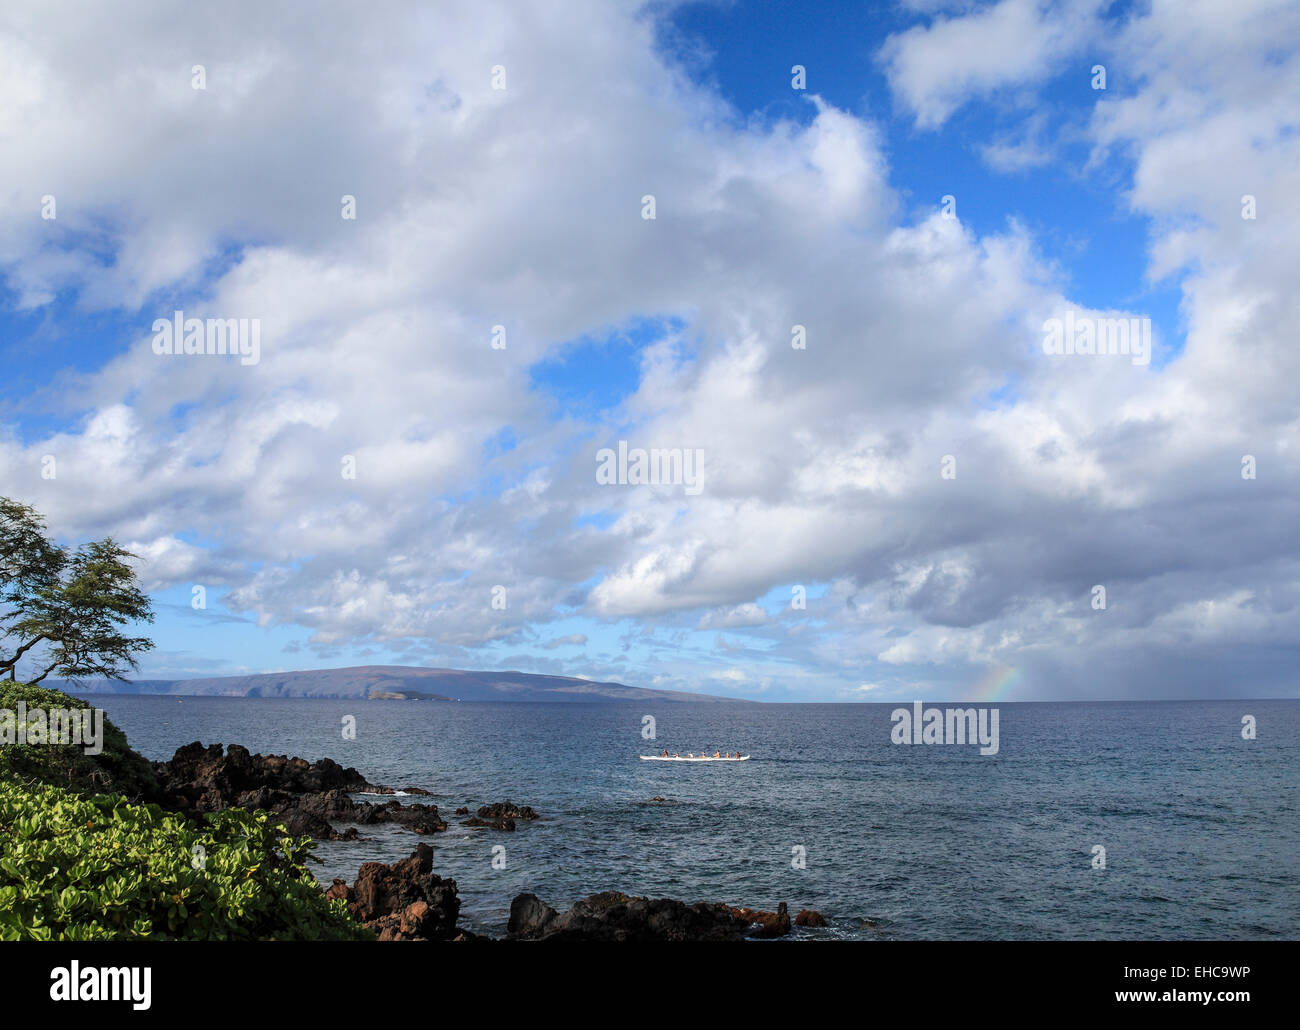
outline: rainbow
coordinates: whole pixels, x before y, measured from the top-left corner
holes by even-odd
[[[997,664],[983,676],[972,690],[967,700],[980,701],[997,701],[1006,700],[1009,693],[1023,681],[1023,674],[1019,668]]]

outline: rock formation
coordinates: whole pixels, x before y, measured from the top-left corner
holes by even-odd
[[[154,763],[164,806],[192,815],[234,807],[269,811],[280,817],[290,833],[320,840],[356,839],[355,827],[339,833],[334,821],[364,825],[396,822],[424,835],[447,829],[435,806],[422,804],[402,805],[397,799],[381,804],[353,801],[352,793],[393,795],[393,789],[369,783],[355,768],[345,768],[328,758],[314,762],[278,755],[252,754],[242,746],[203,745],[196,742],[180,747],[169,762]],[[407,788],[407,793],[428,794],[420,788]]]
[[[432,874],[433,850],[421,842],[411,856],[391,865],[375,862],[363,863],[352,886],[336,878],[325,896],[345,900],[352,915],[384,941],[445,941],[459,939],[472,939],[475,935],[456,930],[460,904],[455,881]]]
[[[509,940],[609,941],[737,941],[748,937],[774,937],[789,933],[791,924],[786,904],[782,901],[776,913],[705,903],[687,904],[678,900],[636,897],[617,892],[603,892],[577,902],[567,912],[559,913],[532,894],[520,894],[512,902],[508,928]]]

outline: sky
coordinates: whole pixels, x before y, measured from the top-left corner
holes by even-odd
[[[112,535],[133,550],[158,614],[140,678],[171,678],[375,664],[522,670],[774,701],[1008,700],[1297,696],[1300,318],[1300,5],[1286,2],[908,1],[885,3],[322,3],[297,11],[246,1],[184,7],[14,1],[0,15],[0,493],[37,506],[64,543]],[[256,319],[256,355],[160,353],[158,322]],[[1048,336],[1069,326],[1132,324],[1150,353],[1063,353]],[[697,474],[650,485],[602,463],[623,441],[630,453],[681,449]]]

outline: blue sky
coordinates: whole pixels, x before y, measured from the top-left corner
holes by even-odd
[[[1115,2],[900,3],[690,3],[566,12],[483,4],[482,13],[406,11],[401,32],[357,21],[345,10],[313,41],[278,34],[253,3],[168,23],[144,13],[135,33],[91,18],[36,39],[21,5],[0,21],[0,42],[13,54],[6,131],[28,142],[5,159],[7,240],[0,252],[0,467],[7,492],[39,506],[65,541],[111,533],[135,547],[159,613],[144,679],[377,663],[523,669],[776,701],[974,697],[1000,683],[1018,698],[1294,694],[1294,418],[1291,334],[1296,118],[1279,98],[1297,75],[1296,18],[1263,0],[1233,15]],[[1064,312],[1151,319],[1152,361],[1045,354],[1041,325]],[[152,323],[181,309],[198,318],[259,318],[262,360],[153,353]],[[701,453],[704,490],[597,482],[597,452],[618,442]],[[383,69],[348,63],[357,42],[386,48]],[[1246,453],[1268,470],[1263,483],[1239,476]],[[1261,198],[1262,218],[1239,216],[1245,193]],[[340,194],[357,197],[357,219],[340,218]],[[793,324],[807,325],[808,349],[789,347]],[[107,54],[95,34],[124,41]],[[1113,603],[1091,606],[1097,583]]]
[[[1151,217],[1130,207],[1126,195],[1133,167],[1123,152],[1088,168],[1091,147],[1082,132],[1097,104],[1132,91],[1133,83],[1122,66],[1109,69],[1105,93],[1092,89],[1092,57],[1086,49],[1060,64],[1036,84],[1032,96],[1008,106],[978,102],[962,106],[939,130],[922,130],[891,93],[888,78],[875,56],[889,37],[918,23],[905,10],[888,3],[830,3],[823,5],[776,3],[690,4],[677,11],[665,33],[665,46],[700,83],[716,89],[743,121],[786,119],[809,123],[815,112],[803,97],[787,88],[792,62],[808,69],[807,88],[837,107],[871,121],[884,132],[892,185],[900,192],[906,218],[925,218],[945,195],[958,195],[959,218],[980,235],[1002,231],[1010,219],[1026,225],[1080,304],[1140,310],[1155,321],[1164,341],[1174,354],[1180,345],[1177,278],[1153,284],[1145,281]],[[1056,136],[1054,160],[1011,173],[991,166],[981,153],[988,144],[1021,137],[1027,117],[1042,116]],[[1109,4],[1106,18],[1118,24],[1133,16],[1134,4]]]

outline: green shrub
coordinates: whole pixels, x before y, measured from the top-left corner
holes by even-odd
[[[201,825],[152,805],[136,805],[115,794],[84,797],[56,787],[23,784],[0,776],[0,940],[181,939],[254,940],[374,939],[348,915],[344,901],[327,899],[305,865],[310,840],[288,838],[267,813],[233,809],[207,815]]]
[[[158,798],[159,785],[151,764],[128,746],[126,735],[105,717],[103,725],[103,752],[97,755],[86,755],[81,744],[20,744],[0,745],[0,776],[40,782],[84,792],[113,791],[131,798],[150,800]],[[54,689],[0,679],[0,708],[16,712],[20,701],[25,702],[27,709],[92,709],[92,704]]]

